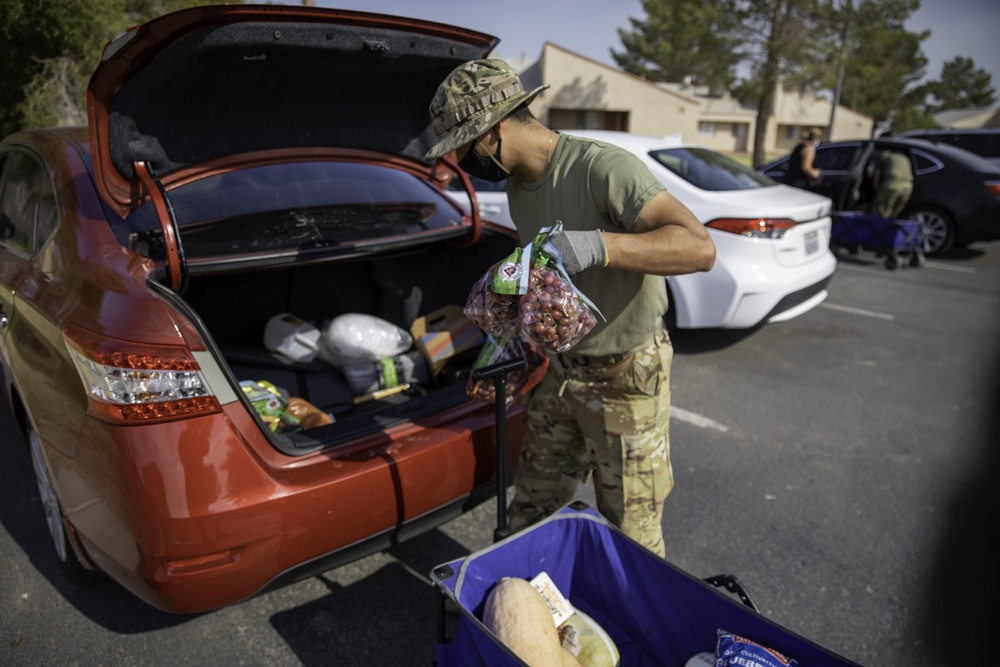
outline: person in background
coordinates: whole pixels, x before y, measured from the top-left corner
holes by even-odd
[[[816,152],[816,147],[820,141],[823,132],[817,129],[810,129],[803,132],[800,141],[793,150],[789,160],[783,183],[801,189],[810,190],[820,183],[821,171],[813,165]]]
[[[525,433],[510,511],[510,529],[519,531],[571,502],[580,483],[593,475],[597,510],[639,543],[660,556],[665,554],[662,526],[663,503],[673,486],[669,441],[671,341],[662,321],[668,305],[664,276],[710,270],[715,262],[715,245],[700,221],[661,184],[638,158],[623,149],[598,141],[559,134],[537,120],[527,106],[547,85],[526,92],[515,70],[501,59],[474,60],[457,67],[439,87],[428,109],[439,141],[424,157],[429,163],[454,151],[460,167],[471,176],[496,181],[506,178],[511,216],[521,239],[533,239],[541,229],[562,221],[564,229],[549,236],[577,289],[592,300],[605,318],[569,351],[551,357],[548,373],[527,399]]]
[[[885,218],[896,218],[905,207],[913,191],[913,172],[909,157],[905,154],[897,151],[887,150],[881,154],[872,178],[872,183],[875,193],[870,212]]]

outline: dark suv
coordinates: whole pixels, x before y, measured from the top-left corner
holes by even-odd
[[[936,143],[947,143],[974,153],[996,164],[1000,164],[1000,128],[983,128],[981,129],[934,129],[914,130],[902,133],[898,136],[923,139]]]

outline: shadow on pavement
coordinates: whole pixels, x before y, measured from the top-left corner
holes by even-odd
[[[717,351],[731,347],[756,334],[763,327],[759,326],[748,329],[675,329],[670,332],[670,337],[676,354],[697,354]]]
[[[428,577],[428,572],[441,563],[468,555],[469,550],[439,531],[432,531],[389,550],[388,554],[395,558],[370,576],[346,586],[333,581],[330,572],[316,577],[329,588],[329,594],[308,603],[273,615],[270,620],[272,626],[305,667],[336,665],[435,665],[439,628],[440,594]]]

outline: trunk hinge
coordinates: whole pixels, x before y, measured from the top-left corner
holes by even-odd
[[[142,161],[134,161],[134,168],[141,181],[149,192],[163,235],[168,275],[168,285],[171,290],[180,294],[186,289],[188,282],[188,272],[179,233],[179,229],[173,209],[161,183],[147,163]]]
[[[482,233],[482,223],[479,211],[478,200],[475,189],[466,173],[462,170],[454,160],[449,157],[442,158],[442,162],[448,166],[460,179],[470,199],[470,213],[472,221],[471,233],[469,238],[464,240],[456,245],[463,247],[474,245],[479,241]]]

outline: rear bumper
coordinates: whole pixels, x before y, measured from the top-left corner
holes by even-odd
[[[787,295],[779,301],[767,316],[766,319],[768,323],[786,321],[804,313],[820,304],[828,295],[827,288],[832,278],[831,275],[815,284],[791,294]]]
[[[829,225],[819,240],[820,249],[806,260],[789,266],[776,261],[773,244],[730,234],[719,233],[713,236],[718,249],[717,256],[722,258],[710,272],[668,277],[678,328],[713,328],[748,329],[770,321],[779,321],[803,314],[823,300],[826,288],[836,269],[837,259],[829,249]]]
[[[155,441],[140,427],[115,428],[89,419],[77,458],[65,472],[80,478],[84,470],[102,470],[100,478],[91,477],[67,499],[67,511],[90,561],[125,588],[156,608],[173,613],[198,613],[237,603],[260,592],[351,561],[420,534],[454,518],[487,495],[496,469],[495,406],[467,403],[438,423],[411,424],[382,434],[350,452],[322,451],[292,460],[277,470],[257,457],[221,415],[158,425]],[[523,423],[521,407],[514,403],[507,417],[507,468],[515,470]],[[90,456],[101,460],[104,466],[96,466]]]

